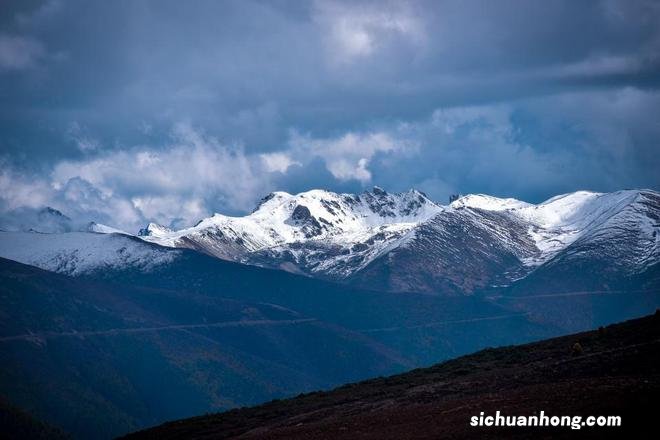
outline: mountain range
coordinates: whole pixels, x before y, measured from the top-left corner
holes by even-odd
[[[172,248],[188,248],[225,260],[288,271],[313,277],[387,291],[469,295],[482,290],[509,286],[531,275],[557,269],[562,264],[578,265],[603,260],[609,271],[616,271],[616,276],[635,276],[653,268],[660,260],[660,193],[650,190],[628,190],[606,193],[581,191],[557,196],[536,205],[513,199],[504,199],[483,195],[466,195],[445,206],[433,202],[424,193],[414,190],[393,195],[377,187],[358,195],[343,194],[314,190],[294,195],[276,191],[263,198],[252,213],[243,217],[233,217],[217,214],[202,220],[192,227],[175,231],[152,222],[136,234],[141,240]],[[17,247],[26,254],[14,259],[32,264],[38,260],[51,259],[36,266],[53,265],[53,255],[73,251],[80,236],[72,237],[35,251],[24,243],[19,246],[4,244],[4,257],[10,258]],[[79,263],[71,260],[57,271],[69,272],[93,269],[94,261],[81,261],[81,268],[73,268]],[[117,229],[92,222],[84,230],[99,233],[123,233]],[[107,264],[107,254],[98,261]]]
[[[627,275],[642,273],[660,261],[660,193],[647,190],[628,190],[605,194],[583,191],[558,196],[537,205],[483,195],[466,195],[446,206],[439,206],[419,191],[391,194],[377,187],[360,195],[339,194],[316,190],[294,195],[278,192],[266,196],[251,214],[244,217],[229,217],[218,214],[201,221],[194,227],[176,231],[151,223],[139,233],[143,239],[165,246],[190,248],[227,260],[286,270],[311,276],[391,291],[408,291],[451,294],[471,294],[478,290],[511,284],[535,272],[541,272],[560,263],[577,264],[585,260],[603,259],[616,264],[618,271]]]
[[[660,305],[660,193],[650,190],[627,190],[610,193],[579,192],[558,196],[537,205],[483,195],[466,195],[442,206],[416,190],[395,194],[376,188],[354,196],[318,190],[292,195],[280,191],[263,198],[251,214],[239,218],[215,214],[192,227],[177,231],[152,223],[134,235],[106,225],[79,222],[52,208],[44,208],[29,222],[0,232],[0,399],[79,438],[114,436],[168,420],[243,406],[426,365],[487,347],[521,343],[583,330],[646,314]]]

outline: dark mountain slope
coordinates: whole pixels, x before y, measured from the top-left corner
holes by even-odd
[[[378,258],[346,281],[361,286],[367,286],[385,291],[411,291],[450,295],[468,295],[494,284],[502,283],[518,274],[529,270],[521,266],[520,259],[538,253],[527,231],[528,226],[518,219],[502,212],[465,208],[461,208],[446,212],[441,212],[428,221],[418,226],[413,236],[403,244]]]
[[[381,378],[344,386],[329,392],[317,392],[249,408],[168,423],[127,437],[131,439],[219,439],[223,438],[316,439],[378,439],[557,438],[619,438],[634,434],[634,438],[657,438],[656,408],[660,394],[660,312],[655,315],[592,331],[525,345],[485,350],[431,367],[387,378]],[[470,419],[482,411],[491,416],[498,410],[505,415],[532,415],[542,411],[549,415],[589,416],[616,415],[622,418],[622,427],[583,427],[577,432],[568,427],[533,428],[513,427],[470,427]]]
[[[566,271],[556,272],[546,278],[546,273],[533,274],[530,279],[514,285],[510,288],[501,290],[492,297],[497,303],[508,309],[529,314],[529,318],[562,328],[566,332],[578,331],[611,323],[629,317],[641,316],[660,306],[660,264],[656,264],[642,273],[608,279],[605,268],[583,261]],[[563,283],[554,283],[555,276],[562,279]],[[600,276],[604,279],[600,282],[596,279]]]
[[[311,317],[367,336],[384,344],[414,366],[426,365],[487,346],[496,346],[539,339],[560,334],[561,329],[529,320],[525,312],[513,311],[479,297],[451,296],[439,296],[423,294],[382,292],[333,283],[274,270],[228,262],[189,250],[177,250],[181,255],[166,265],[158,266],[146,272],[128,267],[107,270],[93,275],[88,279],[102,278],[118,284],[193,293],[198,295],[276,305],[306,317]]]
[[[369,336],[274,305],[181,291],[111,284],[60,275],[6,260],[0,261],[0,394],[13,404],[80,437],[87,438],[105,438],[165,420],[208,411],[256,403],[302,391],[328,387],[371,375],[400,371],[409,361]]]

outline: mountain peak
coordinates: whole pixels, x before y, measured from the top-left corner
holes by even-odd
[[[146,228],[139,229],[138,236],[145,237],[149,236],[156,237],[165,236],[173,232],[172,230],[156,223],[150,222]]]
[[[286,198],[290,198],[292,194],[282,191],[273,191],[268,194],[258,201],[256,206],[252,212],[253,213],[258,211],[263,206],[269,202],[273,201],[278,202]]]
[[[70,220],[70,218],[62,213],[62,212],[56,209],[49,206],[46,206],[40,210],[39,213],[40,216],[50,216],[62,218],[66,220]]]
[[[439,210],[439,206],[434,203],[422,192],[412,189],[408,191],[399,193],[389,193],[381,187],[375,186],[371,191],[367,190],[360,194],[340,194],[320,189],[313,189],[293,195],[285,192],[272,192],[260,200],[250,215],[273,215],[274,211],[285,209],[290,215],[296,207],[301,204],[310,211],[310,215],[318,219],[322,217],[329,221],[333,216],[345,214],[349,215],[351,211],[360,217],[367,217],[373,214],[383,217],[415,217],[422,206],[430,206]],[[355,210],[361,211],[356,214]]]
[[[401,193],[389,193],[377,187],[372,191],[367,191],[361,194],[341,194],[319,189],[310,190],[293,195],[285,192],[273,192],[262,198],[253,212],[245,216],[233,217],[217,214],[201,221],[193,227],[173,232],[153,223],[139,233],[143,239],[167,246],[187,246],[191,243],[211,254],[230,259],[241,259],[241,255],[274,249],[280,246],[300,244],[322,240],[329,246],[343,247],[369,240],[373,237],[373,255],[363,259],[363,264],[378,255],[378,251],[386,242],[402,239],[408,231],[444,209],[435,204],[419,191],[412,190]]]

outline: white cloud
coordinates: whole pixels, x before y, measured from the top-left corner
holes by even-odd
[[[41,207],[48,201],[52,194],[52,189],[45,181],[28,177],[15,170],[7,163],[0,159],[0,207],[4,210],[9,210],[16,209],[20,207]]]
[[[245,212],[251,210],[255,201],[276,187],[276,181],[293,166],[304,166],[321,157],[328,171],[339,181],[355,180],[364,184],[373,178],[369,168],[376,155],[397,152],[413,147],[413,143],[396,139],[383,132],[355,133],[350,132],[335,138],[317,138],[292,132],[287,150],[265,153],[247,154],[240,145],[226,145],[186,124],[178,124],[173,131],[171,144],[163,148],[137,147],[121,150],[110,150],[100,153],[94,149],[85,150],[89,155],[77,160],[62,160],[54,164],[52,170],[41,177],[21,174],[5,164],[0,164],[0,212],[23,207],[38,207],[49,205],[78,220],[98,221],[129,231],[135,231],[148,220],[179,227],[190,225],[218,210],[225,212]],[[88,137],[76,123],[71,131],[77,140]]]
[[[55,164],[50,174],[42,177],[22,174],[5,163],[0,163],[0,214],[21,207],[40,207],[48,205],[60,210],[75,219],[104,222],[128,231],[135,231],[147,221],[156,221],[169,225],[174,221],[178,227],[190,225],[211,214],[213,209],[238,212],[250,210],[256,200],[272,189],[271,180],[272,172],[282,170],[286,161],[286,154],[269,155],[266,161],[258,155],[247,155],[240,146],[227,146],[183,123],[174,129],[172,145],[160,149],[145,147],[107,152],[78,160],[64,160]]]
[[[54,164],[50,172],[39,176],[22,174],[6,164],[0,162],[0,214],[22,207],[37,208],[48,205],[60,210],[80,223],[96,221],[129,231],[135,231],[147,221],[154,221],[170,226],[181,227],[190,225],[218,210],[222,212],[245,212],[251,210],[255,201],[270,191],[277,189],[277,179],[288,172],[292,166],[304,166],[321,157],[328,171],[339,181],[357,181],[364,184],[372,180],[370,166],[377,155],[397,153],[414,149],[416,145],[409,141],[398,139],[382,132],[355,133],[351,132],[335,138],[317,138],[292,132],[287,150],[265,153],[247,154],[241,146],[226,145],[186,124],[178,124],[173,131],[171,144],[163,148],[141,147],[101,152],[90,150],[88,155],[76,160],[62,160]],[[74,133],[78,134],[82,131],[76,124]]]
[[[416,146],[410,141],[392,138],[388,133],[376,132],[363,134],[350,132],[338,138],[317,139],[302,135],[293,131],[289,143],[298,156],[319,157],[323,159],[328,170],[335,178],[342,181],[357,180],[364,184],[371,181],[372,176],[368,167],[370,162],[376,154],[412,149]]]
[[[412,11],[407,3],[399,2],[375,2],[370,4],[349,2],[345,3],[330,1],[316,1],[315,6],[315,13],[314,18],[324,36],[328,53],[331,61],[337,63],[344,63],[372,55],[386,46],[393,39],[402,39],[416,43],[423,41],[424,33],[421,21]]]
[[[259,156],[263,162],[265,167],[268,172],[273,172],[286,173],[289,167],[293,165],[301,165],[301,163],[292,159],[287,153],[283,152],[276,152],[272,153],[259,154]]]
[[[69,127],[67,134],[71,140],[77,147],[80,151],[85,153],[93,151],[99,149],[101,145],[99,141],[88,134],[86,129],[82,126],[75,120]]]
[[[45,51],[43,46],[40,42],[33,38],[15,35],[0,34],[0,71],[13,71],[24,70],[35,66],[39,60],[45,56]]]
[[[216,205],[231,210],[249,210],[256,199],[268,190],[269,172],[274,171],[264,166],[256,157],[247,156],[241,148],[222,145],[215,139],[201,134],[188,125],[178,125],[174,133],[175,143],[164,149],[139,148],[109,153],[89,159],[73,161],[62,161],[55,166],[51,177],[56,187],[63,187],[70,179],[80,178],[94,186],[103,196],[109,198],[125,194],[142,218],[158,220],[167,224],[173,219],[180,219],[183,223],[190,224],[209,214],[208,209]]]
[[[216,210],[225,213],[243,213],[251,210],[256,200],[272,190],[290,190],[301,185],[300,175],[322,163],[332,177],[323,173],[301,182],[331,189],[352,188],[374,182],[396,191],[416,186],[442,202],[452,192],[483,192],[503,196],[531,197],[548,196],[581,188],[611,190],[639,185],[637,178],[652,164],[658,164],[657,143],[640,143],[639,139],[658,139],[658,124],[646,117],[658,107],[660,94],[633,89],[609,93],[596,92],[570,94],[496,105],[442,108],[423,119],[378,126],[370,131],[349,131],[329,138],[291,130],[286,148],[272,152],[247,153],[241,145],[228,145],[185,124],[176,125],[169,145],[158,147],[142,146],[121,150],[93,151],[78,160],[61,160],[44,173],[30,175],[19,171],[0,159],[0,218],[9,211],[20,208],[36,208],[49,205],[78,220],[96,221],[134,232],[148,220],[171,226],[189,226]],[[644,181],[657,182],[657,175],[648,170]]]
[[[199,197],[186,198],[176,194],[170,195],[155,196],[145,195],[134,197],[130,200],[132,206],[140,212],[143,218],[156,220],[160,223],[167,225],[174,221],[179,226],[189,226],[192,219],[199,219],[203,218],[209,214],[205,201]],[[180,205],[180,209],[175,212],[171,208],[176,205]]]

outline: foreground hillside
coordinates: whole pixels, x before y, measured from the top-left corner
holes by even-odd
[[[524,314],[512,313],[474,298],[445,299],[428,295],[403,295],[357,290],[283,272],[230,263],[192,251],[164,249],[129,237],[87,235],[117,243],[118,265],[133,241],[144,247],[139,255],[152,255],[151,261],[174,259],[162,269],[145,273],[131,266],[124,270],[108,265],[100,275],[71,277],[0,258],[0,318],[0,354],[0,398],[41,420],[60,427],[77,438],[108,438],[174,419],[250,405],[376,376],[392,374],[490,346],[525,342],[557,334],[559,330],[530,322]],[[77,252],[78,268],[89,252]],[[47,233],[34,236],[49,238]]]
[[[660,431],[654,418],[660,394],[660,312],[654,315],[587,332],[525,345],[485,350],[431,367],[387,378],[381,378],[344,386],[329,392],[317,392],[263,405],[169,423],[126,437],[132,439],[223,438],[321,439],[446,438],[572,438],[578,435],[582,438],[620,438],[627,433],[637,433],[636,438],[656,438]],[[541,410],[550,415],[616,415],[622,418],[622,427],[585,427],[577,432],[568,427],[538,428],[509,427],[505,428],[470,427],[470,418],[483,412],[493,415],[498,410],[507,415],[531,415]]]

